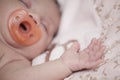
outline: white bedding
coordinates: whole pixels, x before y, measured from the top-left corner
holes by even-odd
[[[61,8],[62,14],[61,20],[60,27],[57,37],[54,39],[53,44],[55,44],[55,47],[50,51],[49,50],[45,52],[44,53],[33,60],[33,65],[41,64],[41,63],[45,62],[46,56],[49,52],[51,52],[50,59],[51,60],[53,60],[61,56],[62,53],[63,55],[64,50],[68,48],[71,43],[77,40],[79,41],[82,49],[86,47],[88,45],[92,38],[96,37],[97,38],[101,37],[104,38],[104,43],[107,47],[104,58],[105,58],[104,64],[103,62],[100,67],[95,70],[82,71],[74,73],[69,77],[65,80],[120,80],[120,0],[58,0],[59,3]]]

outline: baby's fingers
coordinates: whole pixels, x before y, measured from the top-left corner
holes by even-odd
[[[101,43],[102,45],[101,39],[96,39],[94,38],[91,42],[89,46],[88,47],[89,51],[93,52],[92,53],[92,54],[89,55],[95,55],[95,53],[100,49]]]
[[[93,48],[96,42],[96,39],[95,38],[93,39],[92,40],[88,47],[90,49],[88,50],[93,50]]]
[[[76,52],[79,51],[80,47],[80,44],[78,42],[74,42],[73,44],[68,50],[72,52]]]
[[[98,59],[102,58],[104,52],[106,47],[103,45],[102,45],[99,50],[96,54],[95,56],[95,60],[99,60]]]
[[[102,39],[97,39],[95,45],[93,46],[93,50],[96,54],[97,50],[98,52],[102,44]]]
[[[104,52],[106,48],[106,46],[102,45],[98,53],[98,58],[101,58],[102,57]]]

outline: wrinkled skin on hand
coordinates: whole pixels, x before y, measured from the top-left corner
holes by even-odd
[[[89,45],[88,46],[88,47],[81,51],[80,48],[80,46],[78,42],[75,42],[70,49],[67,50],[61,57],[61,58],[65,64],[65,65],[69,67],[69,68],[72,72],[75,71],[85,69],[91,69],[96,67],[103,61],[102,57],[105,49],[105,47],[102,43],[102,40],[100,39],[93,39]]]

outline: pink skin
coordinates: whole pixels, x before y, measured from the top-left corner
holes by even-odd
[[[18,53],[22,55],[30,60],[31,60],[37,56],[45,50],[48,46],[52,40],[55,33],[57,32],[60,19],[60,12],[58,7],[56,3],[55,4],[55,0],[12,0],[14,1],[8,0],[0,0],[1,1],[0,4],[0,17],[2,20],[0,22],[0,42],[8,47],[9,45],[10,49],[12,49]],[[27,46],[22,46],[16,43],[11,36],[8,29],[8,21],[9,17],[13,11],[18,10],[16,9],[21,9],[21,8],[27,11],[29,15],[31,15],[35,21],[36,21],[39,28],[41,29],[42,35],[41,39],[38,41],[36,42],[38,43],[25,47]]]
[[[90,44],[86,49],[82,50],[80,50],[80,47],[78,42],[74,43],[72,47],[63,54],[59,59],[52,61],[47,62],[36,66],[32,66],[31,64],[31,60],[44,51],[48,46],[52,40],[55,33],[57,32],[60,18],[60,15],[58,7],[55,3],[54,0],[12,0],[12,3],[11,0],[1,0],[0,7],[0,12],[1,10],[0,17],[2,19],[0,22],[0,80],[61,80],[72,74],[73,71],[76,71],[84,69],[89,69],[94,68],[98,66],[102,60],[101,58],[102,58],[105,47],[102,43],[101,39],[93,39]],[[42,34],[42,38],[35,44],[27,47],[21,46],[15,43],[15,42],[11,37],[8,30],[7,22],[9,15],[15,10],[20,8],[23,8],[28,11],[29,14],[33,16],[33,17],[37,22],[39,27],[41,27]],[[47,30],[45,29],[44,25],[46,25]],[[23,4],[27,2],[27,6],[26,4]]]
[[[65,52],[61,57],[61,58],[65,64],[67,66],[68,66],[71,71],[75,71],[85,69],[91,69],[96,67],[103,61],[102,59],[103,53],[105,49],[105,47],[102,43],[102,40],[100,39],[93,39],[89,45],[88,47],[81,51],[80,48],[80,46],[78,42],[75,42],[70,49]]]
[[[87,48],[81,51],[80,48],[80,46],[78,42],[75,42],[72,46],[72,47],[67,50],[59,59],[52,61],[46,62],[46,63],[35,66],[31,66],[30,62],[29,62],[25,59],[17,60],[17,59],[3,67],[0,72],[0,80],[62,80],[66,78],[68,76],[72,74],[72,72],[77,71],[79,71],[83,69],[92,69],[96,67],[102,62],[102,58],[105,47],[102,43],[101,39],[93,39]],[[11,53],[11,56],[7,55],[12,58],[13,56],[19,58],[16,56],[18,56],[17,54],[15,55],[16,54],[12,55]],[[27,75],[28,77],[25,76]],[[12,51],[11,52],[12,54]],[[57,74],[58,73],[60,74]]]

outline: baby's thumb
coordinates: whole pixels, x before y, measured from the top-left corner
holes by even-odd
[[[76,52],[80,50],[80,44],[78,42],[74,42],[70,48],[69,49],[69,50],[74,51]]]

